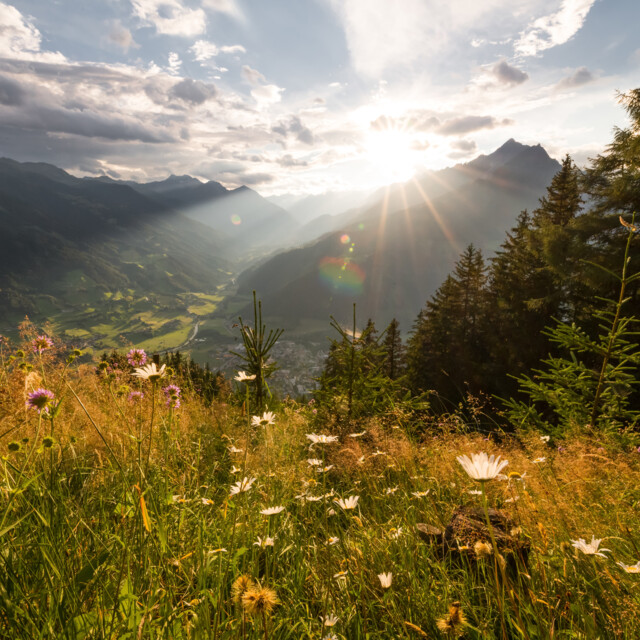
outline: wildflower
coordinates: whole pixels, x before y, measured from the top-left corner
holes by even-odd
[[[310,466],[318,466],[322,465],[322,460],[318,459],[308,459],[307,462]]]
[[[223,553],[227,553],[228,551],[227,552],[226,548],[218,548],[216,549],[210,550],[208,553],[208,555],[212,555],[211,556]]]
[[[395,493],[399,488],[397,485],[396,487],[390,488],[392,487],[388,487],[385,491],[385,495],[391,495]]]
[[[55,439],[53,437],[49,436],[45,436],[42,441],[42,444],[45,449],[49,449],[52,448],[55,443]]]
[[[339,618],[332,614],[327,615],[329,616],[324,617],[320,616],[323,622],[323,626],[327,627],[331,627],[335,625],[339,620]]]
[[[275,414],[272,412],[264,412],[262,417],[258,416],[253,416],[251,420],[252,426],[261,426],[266,427],[266,426],[275,424]]]
[[[534,464],[541,464],[545,462],[546,461],[546,457],[538,457],[531,462]]]
[[[348,574],[348,570],[342,570],[344,571],[340,571],[333,576],[334,578],[339,579],[345,579]]]
[[[129,351],[126,355],[127,360],[132,367],[140,367],[146,364],[147,359],[147,355],[144,350],[134,348]]]
[[[203,496],[201,500],[203,505],[208,506],[213,505],[214,503],[211,499],[204,497]]]
[[[335,465],[327,465],[329,466],[321,467],[317,467],[316,470],[317,473],[322,473],[330,471],[334,466]]]
[[[338,436],[334,436],[311,434],[306,434],[307,438],[312,441],[313,444],[325,444],[332,443],[338,441]]]
[[[254,546],[258,546],[261,548],[265,548],[269,546],[273,547],[274,545],[275,539],[271,537],[265,537],[264,540],[259,536],[258,535],[257,542],[253,542]]]
[[[358,465],[359,464],[364,464],[365,460],[365,456],[363,455],[356,461]]]
[[[390,587],[392,583],[393,574],[390,572],[386,573],[377,574],[380,581],[382,588],[386,589]]]
[[[49,409],[53,406],[53,402],[55,398],[54,393],[44,388],[39,388],[29,394],[26,405],[29,408],[35,409],[39,413],[49,413]]]
[[[438,629],[442,632],[448,635],[457,635],[460,627],[466,624],[466,621],[459,602],[453,602],[449,609],[449,614],[436,622]]]
[[[370,455],[373,457],[376,457],[382,455],[387,455],[387,453],[379,450],[380,449],[376,449],[376,451]]]
[[[239,604],[242,598],[246,592],[254,587],[254,583],[252,578],[247,575],[241,575],[233,582],[231,590],[232,595],[232,599],[235,603]]]
[[[246,492],[251,489],[252,484],[255,482],[256,478],[250,478],[245,477],[242,481],[239,481],[232,485],[230,489],[230,496],[232,496],[241,493]]]
[[[633,565],[627,565],[621,562],[616,563],[627,573],[638,574],[640,574],[640,561]]]
[[[357,438],[361,437],[366,434],[366,430],[362,430],[364,431],[358,433],[354,433],[348,434],[348,437],[353,438]]]
[[[349,496],[346,500],[342,499],[334,499],[334,502],[344,510],[354,510],[356,507],[360,496]]]
[[[272,589],[265,587],[251,586],[243,595],[241,599],[242,605],[249,614],[270,614],[273,609],[279,602],[276,592]]]
[[[430,492],[429,488],[428,490],[424,491],[412,492],[412,495],[415,497],[419,498],[427,496]]]
[[[307,495],[306,498],[307,501],[312,502],[317,502],[322,500],[323,498],[323,496],[315,496]]]
[[[330,545],[334,545],[338,543],[340,538],[333,536],[327,540],[327,544]]]
[[[466,493],[468,493],[471,495],[482,495],[482,491],[478,490],[470,490]]]
[[[12,453],[16,453],[16,452],[20,451],[22,444],[16,441],[12,441],[8,443],[8,451]]]
[[[174,408],[180,408],[180,400],[181,388],[174,384],[172,384],[162,388],[166,399],[165,403],[167,407]]]
[[[232,445],[228,447],[228,451],[233,454],[240,453],[244,452],[243,451],[243,449],[238,448],[233,445]]]
[[[271,507],[261,510],[261,514],[268,516],[275,515],[280,513],[285,510],[285,506],[273,506],[275,507]]]
[[[474,545],[474,550],[476,557],[481,558],[489,557],[492,553],[492,546],[489,542],[477,541]]]
[[[325,640],[338,640],[338,637],[334,634],[329,634],[322,639]]]
[[[237,381],[240,382],[252,381],[255,380],[256,376],[255,374],[251,375],[248,374],[244,371],[239,371],[237,375],[233,378]]]
[[[508,461],[504,460],[500,462],[500,455],[496,459],[494,455],[488,456],[484,451],[479,454],[472,454],[471,459],[465,455],[456,457],[458,461],[471,478],[479,482],[485,482],[496,478],[502,469],[508,465]]]
[[[144,397],[144,393],[140,391],[131,391],[128,395],[128,400],[130,403],[134,403],[138,401],[141,401]]]
[[[41,354],[44,350],[52,348],[54,343],[48,336],[44,335],[40,335],[35,338],[32,342],[32,347],[34,352]]]
[[[586,555],[596,555],[602,557],[607,557],[601,552],[606,551],[611,551],[605,548],[599,549],[599,546],[603,539],[596,539],[592,534],[592,541],[588,544],[584,539],[572,540],[571,542],[573,547],[580,550]]]
[[[391,528],[389,532],[389,537],[393,539],[398,539],[403,533],[403,528],[401,527],[396,528]]]
[[[550,440],[550,436],[548,435],[542,435],[544,436],[540,436],[540,440],[544,443],[548,443]]]
[[[154,383],[161,378],[165,376],[166,363],[164,364],[158,369],[155,362],[150,363],[142,367],[136,368],[132,375],[138,377],[142,379],[148,380]]]

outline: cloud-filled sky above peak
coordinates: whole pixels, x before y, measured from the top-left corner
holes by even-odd
[[[613,126],[625,124],[625,113],[616,102],[616,94],[640,86],[639,1],[629,0],[313,0],[107,0],[98,3],[77,0],[0,0],[0,155],[23,161],[48,161],[79,175],[102,175],[144,181],[185,174],[219,181],[230,187],[247,184],[264,195],[366,189],[407,178],[417,171],[441,168],[494,150],[510,137],[529,144],[541,143],[556,158],[570,152],[579,163],[600,152],[611,139]]]

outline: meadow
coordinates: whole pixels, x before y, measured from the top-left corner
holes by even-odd
[[[130,351],[131,364],[117,368],[94,363],[25,325],[21,345],[1,344],[0,421],[3,478],[0,496],[0,638],[136,639],[147,638],[267,639],[480,638],[636,638],[640,636],[640,519],[640,452],[617,438],[588,431],[558,441],[531,430],[513,435],[480,433],[458,415],[410,414],[399,406],[378,416],[349,421],[330,420],[311,403],[281,402],[263,411],[252,411],[251,381],[240,373],[209,406],[170,371],[145,365],[140,351]],[[494,507],[514,524],[510,533],[528,553],[511,553],[495,540],[492,525],[476,539],[456,540],[452,551],[419,532],[426,525],[444,530],[455,510],[463,504],[488,515]],[[457,459],[483,451],[508,462],[497,476],[478,483]]]

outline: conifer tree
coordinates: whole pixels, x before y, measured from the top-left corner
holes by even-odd
[[[385,331],[383,346],[385,351],[384,370],[386,374],[390,379],[395,380],[401,376],[405,366],[405,348],[402,341],[399,329],[399,322],[394,318]]]
[[[452,400],[459,400],[464,393],[465,383],[472,391],[482,388],[483,369],[486,361],[486,328],[484,320],[486,316],[486,267],[480,251],[469,245],[456,264],[453,274],[449,275],[433,296],[419,316],[408,344],[407,353],[409,383],[414,391],[434,389]]]

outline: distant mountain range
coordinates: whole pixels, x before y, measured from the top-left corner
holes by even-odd
[[[425,173],[406,183],[394,185],[376,193],[368,205],[345,214],[336,226],[321,238],[302,247],[283,252],[245,271],[239,279],[239,295],[246,296],[254,289],[263,302],[263,309],[285,327],[300,330],[309,321],[328,320],[330,313],[346,324],[350,319],[353,302],[357,303],[358,316],[363,324],[371,316],[381,327],[396,317],[405,331],[409,329],[419,310],[442,282],[467,244],[472,243],[487,253],[496,250],[521,210],[535,208],[561,164],[550,158],[541,145],[529,146],[510,140],[492,154],[441,171]]]
[[[189,176],[171,176],[165,180],[143,184],[100,178],[77,178],[52,165],[0,159],[0,330],[6,331],[28,313],[38,321],[50,319],[70,335],[96,339],[103,345],[116,345],[121,336],[154,349],[181,344],[204,317],[230,309],[247,315],[243,306],[254,288],[262,300],[265,314],[289,329],[304,331],[311,325],[326,328],[330,313],[346,323],[355,300],[362,323],[372,316],[381,327],[395,316],[408,331],[419,309],[448,274],[462,249],[471,242],[488,253],[496,249],[522,209],[535,207],[560,165],[539,146],[525,146],[511,139],[492,154],[441,171],[425,173],[404,184],[392,185],[366,197],[356,193],[274,199],[291,207],[292,213],[245,187],[229,190],[215,181],[203,182]],[[198,335],[215,336],[214,322]],[[252,265],[235,280],[239,267]],[[334,216],[343,207],[350,210]]]

